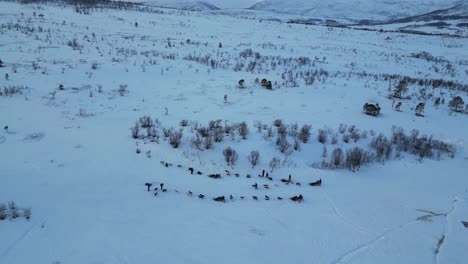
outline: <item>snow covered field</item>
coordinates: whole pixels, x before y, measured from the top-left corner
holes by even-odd
[[[403,263],[467,263],[468,229],[461,223],[468,220],[468,153],[468,115],[450,110],[448,102],[458,95],[467,103],[468,67],[468,39],[379,32],[299,25],[239,18],[213,13],[196,13],[152,8],[153,12],[111,9],[79,9],[89,14],[78,14],[74,8],[49,5],[24,5],[0,1],[0,58],[4,64],[0,69],[0,87],[24,87],[20,93],[0,97],[0,204],[13,201],[21,208],[32,208],[31,220],[20,218],[0,220],[0,263]],[[335,148],[346,150],[356,146],[367,150],[371,141],[380,133],[390,138],[393,126],[402,127],[408,135],[414,128],[456,148],[454,157],[447,153],[424,159],[404,151],[398,157],[395,148],[388,160],[365,164],[354,172],[345,168],[323,169],[319,164],[330,159]],[[223,126],[245,121],[250,130],[245,140],[234,131],[208,149],[199,150],[191,145],[196,122],[202,127],[219,118]],[[276,147],[275,119],[281,119],[290,128],[293,123],[312,125],[310,141],[294,151],[292,136],[286,136],[291,146],[284,154]],[[133,138],[131,129],[142,115],[158,120],[159,143]],[[180,146],[172,148],[162,128],[179,129],[181,120],[188,120]],[[405,100],[388,99],[403,76],[411,78]],[[382,109],[379,117],[365,115],[361,108],[365,102],[378,102]],[[350,132],[339,133],[340,124],[359,129],[359,140],[347,143],[343,140]],[[222,152],[228,146],[236,150],[240,157],[234,165],[226,165]],[[252,169],[247,157],[251,150],[259,150],[261,162]],[[147,192],[146,182],[158,188],[162,182],[167,192]],[[255,82],[255,78],[272,80],[272,91]],[[416,116],[413,107],[425,101],[424,117]],[[330,132],[324,145],[317,140],[320,129]],[[282,162],[272,172],[269,163],[275,156]],[[288,198],[302,194],[305,200],[297,204]],[[280,182],[290,174],[297,185]],[[394,111],[392,104],[402,101],[401,111]],[[226,203],[212,201],[217,196],[226,196]],[[445,98],[445,104],[433,105],[436,98]],[[258,176],[265,169],[273,179]],[[208,174],[222,174],[221,179],[211,179]],[[307,185],[319,179],[323,181],[321,186]],[[239,79],[245,79],[245,88],[238,88]],[[189,166],[203,174],[189,174]],[[256,131],[259,122],[267,128]],[[275,135],[267,136],[270,126]],[[446,80],[439,85],[432,80]]]

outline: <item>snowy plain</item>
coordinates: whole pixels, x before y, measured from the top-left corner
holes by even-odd
[[[94,8],[87,14],[79,14],[70,6],[0,3],[0,57],[6,65],[0,69],[0,87],[28,86],[21,94],[0,97],[0,125],[9,127],[0,133],[0,203],[15,201],[19,207],[31,207],[33,217],[28,221],[23,218],[0,221],[0,263],[392,263],[465,263],[468,258],[468,230],[460,221],[468,221],[468,155],[466,151],[468,136],[467,114],[451,112],[446,103],[436,108],[428,98],[424,117],[416,116],[411,109],[418,103],[419,85],[410,86],[411,99],[405,100],[401,112],[394,111],[388,95],[395,82],[376,77],[380,74],[398,74],[415,78],[445,79],[463,84],[468,84],[468,39],[375,32],[244,19],[213,13],[201,13],[159,9],[154,12]],[[317,130],[326,127],[336,131],[340,124],[354,125],[359,129],[389,135],[393,126],[419,130],[456,146],[456,156],[421,160],[409,154],[388,161],[369,164],[354,172],[344,169],[322,169],[313,165],[321,160],[323,145],[317,141]],[[178,128],[181,120],[195,121],[205,125],[211,120],[221,119],[230,122],[246,122],[250,129],[247,139],[229,136],[209,150],[200,151],[191,147],[191,128],[185,127],[181,145],[176,150],[161,136],[159,144],[131,138],[131,128],[138,119],[145,115],[158,119],[163,126]],[[300,151],[278,152],[273,139],[267,139],[254,128],[255,121],[270,125],[277,118],[287,123],[312,124],[312,138]],[[330,76],[318,76],[310,86],[300,82],[293,87],[282,77],[289,70],[326,70]],[[250,71],[244,70],[253,58],[246,58],[242,70],[234,71],[240,53],[250,48],[266,59]],[[444,59],[454,70],[449,70],[411,55],[425,51]],[[466,92],[439,88],[425,87],[431,92],[448,100],[457,94],[468,102]],[[362,105],[368,101],[379,102],[383,113],[377,118],[362,114]],[[273,65],[277,58],[309,57],[313,61],[305,65]],[[221,152],[228,145],[237,150],[240,158],[234,166],[227,166]],[[168,191],[155,196],[144,187],[147,182],[157,185],[164,183]],[[246,158],[250,150],[260,150],[260,163],[253,169]],[[273,90],[266,90],[254,82],[256,78],[273,80]],[[278,180],[290,175],[303,186],[281,184]],[[273,157],[281,157],[282,165],[271,172],[268,164]],[[212,201],[213,197],[232,194],[236,199],[220,203]],[[274,182],[258,177],[262,169],[269,170]],[[300,194],[304,195],[304,201],[296,204],[287,198]],[[323,179],[322,187],[310,187],[306,183]],[[269,189],[252,189],[254,183],[271,185]],[[204,175],[190,175],[188,166],[202,171]],[[210,179],[207,173],[223,173],[222,179]],[[190,58],[207,56],[208,62],[197,62]],[[224,170],[240,173],[240,177],[225,175]],[[237,84],[240,79],[245,79],[246,88],[240,89]],[[121,96],[117,90],[127,84],[127,91]],[[356,145],[367,146],[369,142],[363,139]],[[329,153],[336,146],[326,142]],[[161,166],[161,161],[172,163],[171,167]],[[338,146],[347,147],[340,137]],[[196,198],[203,193],[206,199]]]

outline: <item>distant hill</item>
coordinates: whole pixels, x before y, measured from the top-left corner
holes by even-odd
[[[161,7],[178,9],[182,10],[193,11],[205,11],[218,10],[220,9],[216,6],[208,2],[203,1],[189,0],[141,0],[143,1],[136,0],[132,0],[132,2],[144,3],[148,5]]]
[[[250,9],[259,10],[271,11],[309,16],[315,18],[344,19],[348,19],[356,21],[383,21],[400,19],[415,16],[437,10],[450,8],[459,4],[466,3],[466,0],[462,1],[458,0],[374,0],[330,0],[326,1],[320,0],[264,0],[250,7]]]

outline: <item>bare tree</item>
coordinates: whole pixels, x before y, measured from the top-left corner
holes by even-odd
[[[223,153],[225,160],[228,164],[229,165],[233,166],[237,160],[238,159],[238,155],[236,151],[233,149],[229,147],[227,147],[227,148],[223,150]]]
[[[208,136],[204,138],[203,142],[205,149],[211,149],[213,146],[213,137],[210,135],[208,135]]]
[[[323,144],[326,143],[328,135],[327,130],[323,129],[319,129],[318,132],[317,140],[321,143]]]
[[[134,127],[131,128],[132,137],[135,139],[138,139],[139,137],[139,124],[137,121],[134,126]]]
[[[274,169],[278,168],[281,162],[279,158],[278,157],[274,157],[269,163],[270,169],[271,167],[271,171],[272,173]]]
[[[248,157],[248,159],[252,166],[252,168],[256,166],[257,165],[259,161],[260,155],[259,151],[255,150],[253,151],[251,151]]]
[[[310,137],[310,132],[311,126],[309,125],[303,125],[301,129],[299,134],[299,138],[303,143],[307,143],[309,141]]]
[[[339,168],[343,164],[344,158],[344,153],[342,149],[341,148],[338,148],[334,149],[331,155],[331,159],[330,162],[335,168]]]
[[[194,138],[192,138],[191,142],[193,148],[198,149],[198,150],[203,151],[202,144],[203,144],[202,137],[197,133]]]
[[[28,221],[29,221],[31,217],[31,210],[30,208],[26,208],[25,210],[24,208],[23,215]]]
[[[120,96],[124,96],[127,91],[128,85],[126,84],[121,84],[119,87],[118,91],[120,95]]]
[[[285,153],[291,146],[291,145],[287,140],[286,136],[279,135],[277,139],[276,144],[281,153]]]
[[[243,138],[241,139],[246,139],[249,132],[248,127],[246,123],[247,122],[242,122],[238,125],[238,129],[239,135]]]
[[[177,131],[173,131],[171,130],[169,134],[169,141],[170,145],[174,148],[179,148],[177,147],[181,144],[181,140],[183,135],[182,130]]]

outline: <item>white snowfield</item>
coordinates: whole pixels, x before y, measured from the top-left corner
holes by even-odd
[[[252,6],[252,9],[273,11],[311,16],[317,18],[329,18],[333,19],[344,18],[355,20],[387,20],[408,17],[430,12],[440,9],[449,8],[466,1],[454,0],[394,0],[390,1],[386,0],[331,0],[327,1],[319,0],[264,0]]]
[[[0,69],[0,88],[19,86],[29,87],[20,93],[0,97],[0,204],[15,201],[19,208],[32,208],[31,220],[20,218],[0,220],[0,264],[53,263],[75,264],[96,263],[382,263],[468,263],[468,230],[461,221],[468,222],[468,129],[467,114],[451,112],[447,102],[457,95],[468,101],[467,92],[411,84],[400,113],[392,109],[392,100],[386,97],[399,82],[377,76],[381,74],[397,74],[420,79],[442,79],[466,85],[468,81],[468,39],[377,32],[269,22],[218,15],[159,9],[155,13],[112,9],[90,10],[89,14],[79,14],[71,7],[0,2],[0,58],[4,64]],[[372,131],[390,136],[392,126],[403,127],[407,133],[414,129],[456,146],[455,157],[423,158],[406,153],[387,161],[367,164],[355,172],[345,169],[320,169],[316,164],[321,162],[323,145],[317,141],[318,130],[327,127],[335,132],[342,123],[366,132],[369,138],[346,144],[338,133],[338,143],[326,142],[328,161],[333,148],[368,147]],[[181,146],[173,149],[160,131],[160,143],[132,139],[130,128],[144,115],[157,119],[164,127],[178,129],[183,118],[206,126],[210,120],[222,119],[229,123],[245,121],[249,127],[248,139],[242,140],[238,135],[226,137],[210,149],[201,151],[192,147],[190,126],[184,128]],[[301,151],[291,149],[284,154],[275,147],[276,137],[267,138],[254,127],[255,122],[271,125],[276,118],[287,124],[312,124],[310,142],[301,145]],[[297,86],[284,81],[283,73],[321,70],[329,72],[307,85],[299,76]],[[362,114],[362,104],[377,101],[382,109],[379,118]],[[240,156],[234,166],[227,166],[221,151],[229,146],[236,150]],[[244,70],[256,57],[238,58],[247,48],[260,53],[260,58],[252,71]],[[302,56],[312,59],[306,65],[295,65],[294,60],[278,65],[279,58],[297,58]],[[253,169],[246,157],[253,150],[260,151],[260,163]],[[272,80],[274,90],[267,90],[255,83],[255,78]],[[436,63],[411,55],[425,51],[442,62]],[[412,109],[420,102],[426,102],[424,117],[416,116]],[[167,192],[148,192],[145,183],[153,183],[152,189],[163,182]],[[278,156],[282,164],[271,172],[269,161]],[[289,175],[302,186],[281,183]],[[435,97],[445,97],[445,104],[434,107]],[[274,180],[257,177],[264,168]],[[289,198],[301,194],[305,199],[300,203],[292,202]],[[435,96],[418,99],[423,88]],[[322,185],[313,187],[307,184],[322,178]],[[226,202],[215,202],[212,198],[225,195]],[[210,173],[221,173],[221,179],[208,178]],[[237,84],[240,79],[245,79],[245,89],[240,89]],[[234,71],[237,62],[245,61],[240,71]],[[189,166],[204,175],[189,174]],[[172,163],[169,167],[161,166],[161,161]],[[208,57],[207,62],[193,60]]]

